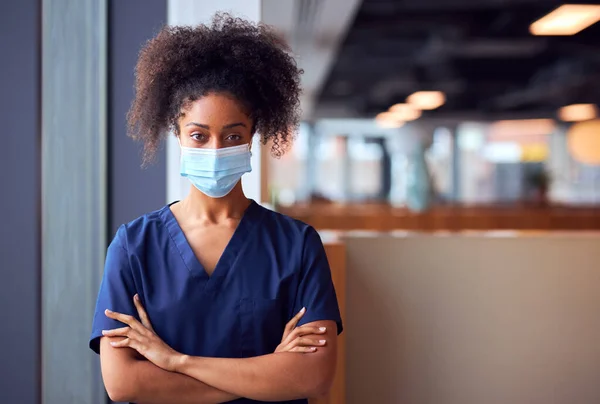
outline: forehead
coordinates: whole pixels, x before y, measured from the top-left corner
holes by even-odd
[[[203,121],[200,123],[208,123],[209,121],[218,122],[222,122],[234,120],[248,120],[249,118],[247,113],[240,102],[232,96],[225,94],[221,94],[211,93],[196,100],[188,104],[183,111],[182,121]]]

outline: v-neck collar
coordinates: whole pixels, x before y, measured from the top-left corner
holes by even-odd
[[[164,207],[160,215],[166,227],[170,237],[177,249],[183,261],[192,277],[204,280],[206,289],[213,289],[217,288],[235,263],[235,261],[246,244],[245,241],[256,223],[259,221],[262,215],[262,208],[254,201],[250,199],[250,204],[246,209],[232,236],[217,262],[212,274],[209,276],[205,269],[197,258],[177,220],[170,208],[175,202]]]

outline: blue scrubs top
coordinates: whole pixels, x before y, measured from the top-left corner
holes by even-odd
[[[329,266],[321,239],[312,227],[251,202],[210,277],[195,256],[169,206],[141,217],[119,228],[108,249],[103,280],[100,287],[90,341],[90,348],[99,354],[99,342],[103,329],[120,328],[122,324],[105,316],[104,310],[108,309],[138,317],[132,298],[137,293],[146,309],[156,333],[169,345],[181,353],[197,356],[231,358],[245,358],[273,353],[281,340],[285,325],[304,306],[307,310],[299,325],[320,320],[334,320],[339,334],[342,330],[342,323]],[[255,403],[255,401],[241,398],[237,403]],[[307,400],[297,400],[292,403],[307,403]]]

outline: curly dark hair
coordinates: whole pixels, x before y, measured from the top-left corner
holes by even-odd
[[[214,17],[211,24],[192,27],[165,27],[141,49],[135,72],[135,97],[127,117],[130,136],[144,144],[144,164],[152,160],[162,140],[170,130],[179,133],[177,121],[186,107],[192,102],[212,92],[222,92],[232,94],[247,110],[254,126],[253,130],[259,133],[263,144],[272,141],[272,154],[279,158],[287,149],[296,132],[300,115],[300,76],[303,72],[297,65],[284,41],[268,26],[249,22],[221,12]]]

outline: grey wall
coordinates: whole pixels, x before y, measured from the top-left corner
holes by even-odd
[[[155,35],[167,21],[167,0],[110,0],[108,15],[109,22],[108,33],[109,40],[108,63],[108,175],[109,182],[108,193],[108,239],[112,238],[120,225],[130,221],[143,214],[159,208],[166,203],[166,158],[164,149],[159,150],[155,163],[146,168],[141,169],[141,146],[126,136],[127,128],[126,115],[134,96],[134,71],[139,51],[143,44]]]
[[[0,87],[3,95],[0,99],[0,119],[3,129],[3,141],[0,150],[0,210],[3,214],[0,229],[0,403],[13,403],[32,404],[38,402],[40,373],[39,349],[40,327],[40,303],[39,296],[40,280],[40,108],[40,33],[39,28],[40,4],[38,0],[0,1]]]
[[[93,402],[103,395],[97,389],[97,358],[86,348],[92,301],[97,289],[106,238],[103,223],[108,225],[109,237],[119,224],[164,204],[166,197],[164,153],[160,153],[157,164],[147,170],[140,170],[139,147],[125,137],[125,115],[133,94],[133,69],[140,46],[166,22],[166,0],[110,1],[110,17],[102,23],[104,2],[78,2],[78,7],[67,7],[69,2],[49,0],[0,1],[0,86],[4,95],[0,101],[0,117],[3,123],[5,141],[0,150],[0,209],[5,213],[0,226],[0,322],[0,402],[30,404],[42,402],[42,306],[44,311],[45,402]],[[42,38],[45,42],[46,101],[42,103]],[[103,38],[110,29],[108,60],[103,59]],[[45,140],[45,181],[42,187],[42,132]],[[47,28],[43,37],[41,30],[42,7]],[[42,209],[47,237],[42,244]],[[42,292],[42,255],[46,275]],[[42,104],[46,105],[44,129],[42,125]],[[59,342],[62,331],[70,339]],[[102,137],[103,131],[108,131],[109,139]],[[78,144],[77,150],[69,149],[72,144]],[[109,162],[102,161],[109,151]],[[109,82],[102,81],[107,72]]]
[[[346,342],[347,404],[378,403],[445,404],[572,404],[596,404],[600,402],[600,315],[600,235],[583,235],[539,234],[525,237],[453,236],[357,237],[347,239]]]
[[[130,221],[143,214],[162,207],[166,202],[166,158],[164,148],[159,151],[156,162],[146,169],[141,169],[141,147],[126,136],[126,115],[134,95],[134,70],[139,50],[144,43],[155,35],[166,22],[167,6],[166,0],[111,0],[109,4],[109,69],[108,73],[109,87],[109,202],[108,207],[109,219],[109,237],[113,236],[119,225]]]

